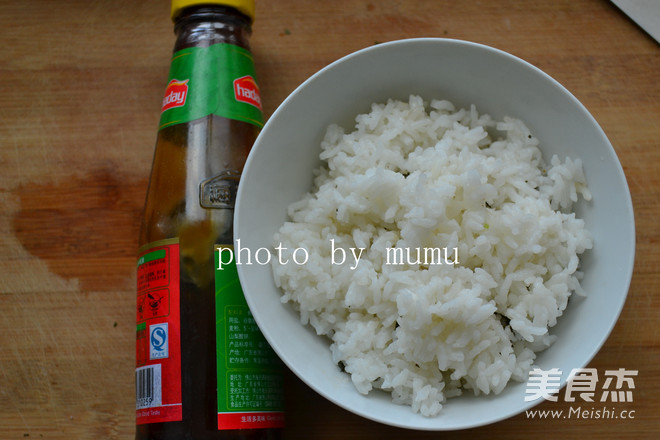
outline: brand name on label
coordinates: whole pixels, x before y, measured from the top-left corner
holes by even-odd
[[[243,76],[245,77],[238,78],[233,81],[234,89],[234,94],[236,101],[243,102],[254,106],[261,110],[262,106],[259,89],[254,79],[250,76]]]
[[[188,79],[182,81],[174,79],[172,79],[169,83],[165,91],[165,95],[163,99],[161,113],[169,109],[177,107],[181,107],[185,105],[186,99],[188,92]]]

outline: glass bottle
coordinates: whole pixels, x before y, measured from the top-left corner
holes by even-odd
[[[233,243],[233,209],[239,178],[249,151],[263,123],[260,97],[248,44],[254,12],[254,0],[197,1],[172,0],[172,15],[176,37],[168,85],[164,96],[160,123],[139,239],[136,359],[136,439],[280,439],[283,423],[282,366],[256,327],[242,295],[234,267],[218,264],[220,249]]]

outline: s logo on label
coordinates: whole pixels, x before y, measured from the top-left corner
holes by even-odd
[[[167,358],[169,354],[168,351],[168,323],[162,323],[158,324],[150,325],[149,335],[150,347],[150,360]]]

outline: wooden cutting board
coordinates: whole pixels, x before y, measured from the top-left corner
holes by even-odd
[[[27,0],[20,2],[3,2],[0,26],[3,44],[0,68],[0,389],[0,438],[88,439],[131,439],[134,434],[135,260],[138,226],[151,163],[161,101],[174,39],[167,0],[144,2],[116,0],[54,2]],[[290,0],[258,0],[252,43],[266,112],[269,116],[294,88],[323,66],[349,53],[379,42],[416,37],[446,37],[475,41],[510,52],[543,69],[574,93],[597,119],[612,142],[628,178],[636,214],[637,261],[628,299],[617,326],[590,366],[602,371],[622,368],[636,370],[634,401],[615,405],[619,418],[544,418],[522,415],[479,429],[441,434],[405,431],[361,419],[324,400],[291,374],[287,374],[288,439],[303,439],[498,438],[657,438],[660,433],[660,285],[657,219],[660,215],[660,46],[607,0],[452,1],[348,0],[309,2]],[[571,402],[543,402],[538,409],[570,411]]]

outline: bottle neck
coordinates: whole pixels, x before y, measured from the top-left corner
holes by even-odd
[[[233,44],[250,51],[249,38],[251,34],[251,21],[247,16],[232,8],[218,5],[206,5],[204,6],[195,6],[184,9],[175,21],[174,30],[177,38],[174,49],[175,52],[185,48],[194,47],[207,47],[214,44],[223,43]]]

